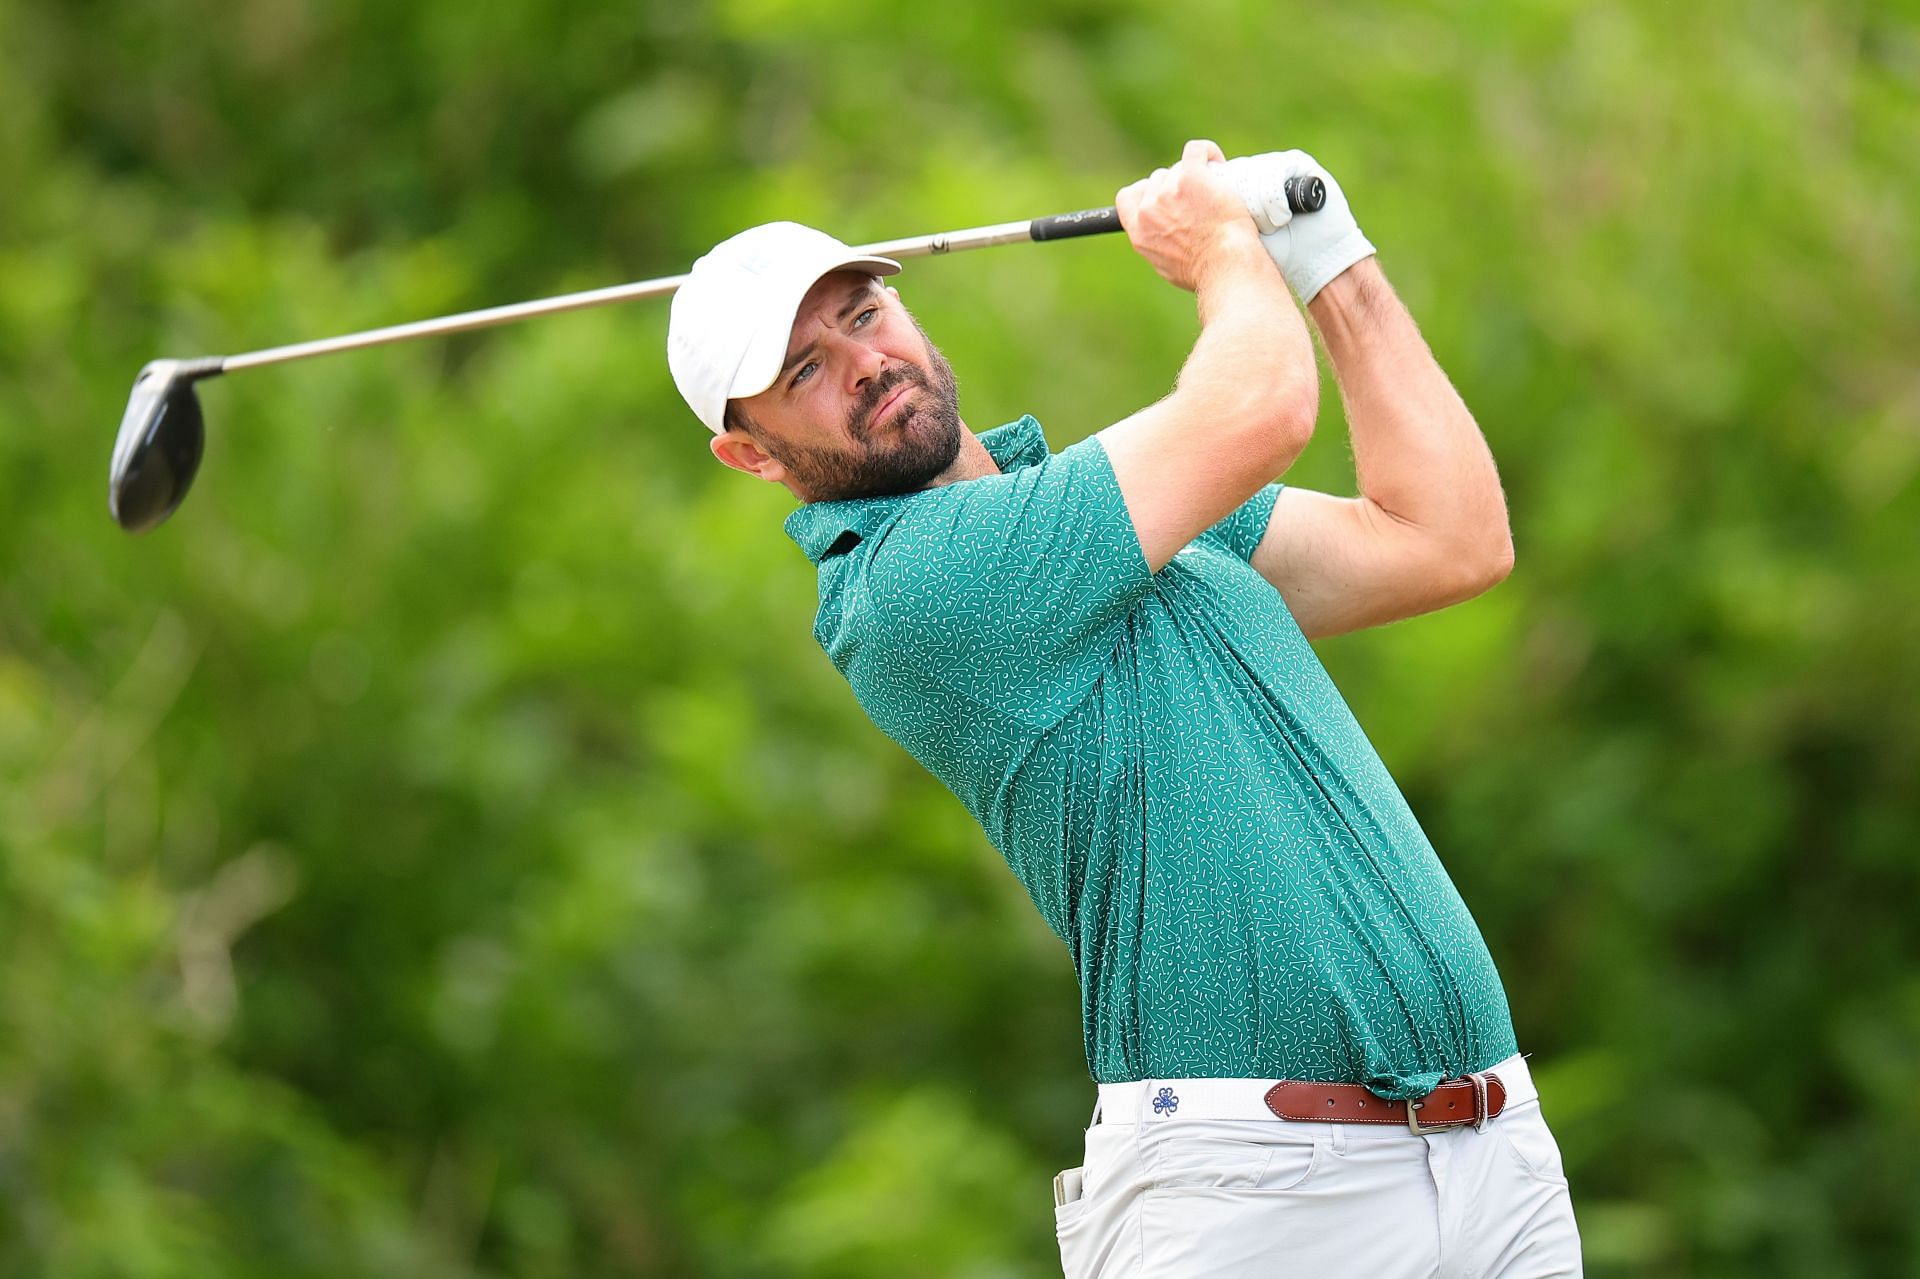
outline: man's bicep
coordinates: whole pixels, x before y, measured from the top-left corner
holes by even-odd
[[[1283,597],[1304,635],[1312,639],[1368,628],[1433,610],[1475,595],[1483,584],[1469,579],[1463,563],[1425,529],[1399,519],[1366,497],[1345,498],[1288,485],[1279,495],[1250,563]]]
[[[1188,406],[1175,395],[1159,401],[1094,435],[1107,453],[1147,565],[1155,574],[1196,538],[1229,517],[1270,482],[1281,468],[1282,441],[1276,433],[1221,426],[1202,449],[1191,446],[1196,435]],[[1244,421],[1257,422],[1249,412]]]

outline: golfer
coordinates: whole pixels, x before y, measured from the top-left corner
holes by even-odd
[[[1501,980],[1475,923],[1395,784],[1307,642],[1463,602],[1501,581],[1513,560],[1503,496],[1486,442],[1390,288],[1334,179],[1298,150],[1259,161],[1325,181],[1326,205],[1267,235],[1210,167],[1220,148],[1196,139],[1178,162],[1120,190],[1115,201],[1132,246],[1165,280],[1196,295],[1201,331],[1169,395],[1056,454],[1031,415],[976,435],[960,420],[954,372],[885,279],[900,268],[793,222],[756,226],[698,260],[673,302],[668,345],[671,373],[725,465],[788,488],[802,503],[785,527],[818,570],[816,637],[871,718],[962,800],[1070,951],[1079,977],[1085,1050],[1099,1092],[1082,1165],[1055,1178],[1056,1230],[1067,1276],[1529,1277],[1580,1273],[1579,1240],[1560,1158],[1512,1027]],[[1320,403],[1315,354],[1295,296],[1318,326],[1344,397],[1362,496],[1341,498],[1275,483],[1308,444]]]

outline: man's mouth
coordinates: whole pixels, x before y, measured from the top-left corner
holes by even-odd
[[[911,384],[904,384],[897,391],[879,406],[872,419],[872,425],[876,428],[881,425],[892,408],[906,396],[912,388]]]

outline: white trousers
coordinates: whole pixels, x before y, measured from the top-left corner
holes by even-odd
[[[1531,1279],[1582,1274],[1579,1239],[1558,1147],[1547,1126],[1524,1058],[1517,1055],[1491,1068],[1508,1090],[1504,1110],[1479,1130],[1469,1126],[1416,1135],[1405,1125],[1299,1122],[1272,1117],[1262,1102],[1269,1080],[1153,1080],[1101,1087],[1101,1102],[1086,1133],[1084,1165],[1055,1178],[1056,1227],[1066,1279],[1245,1279],[1299,1276],[1317,1279]]]

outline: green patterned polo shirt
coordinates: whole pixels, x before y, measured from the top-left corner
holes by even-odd
[[[1038,422],[1029,415],[979,436],[1003,473],[899,495],[804,504],[784,526],[817,567],[820,603],[813,632],[874,723],[940,779],[971,812],[1071,952],[1080,981],[1086,1057],[1096,1082],[1188,1077],[1270,1077],[1359,1082],[1388,1098],[1420,1097],[1442,1078],[1488,1067],[1517,1051],[1504,991],[1479,930],[1403,797],[1274,588],[1248,563],[1282,486],[1272,484],[1151,574],[1102,442],[1092,437],[1052,455]]]

